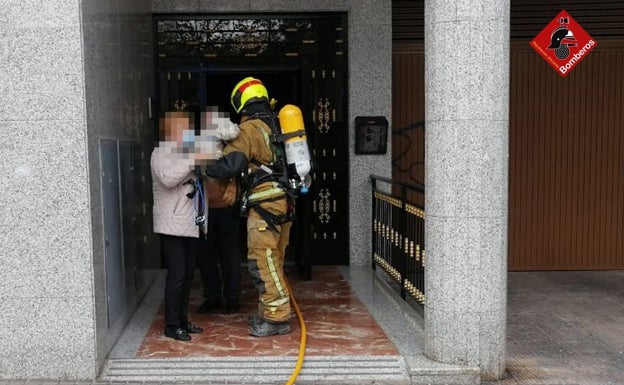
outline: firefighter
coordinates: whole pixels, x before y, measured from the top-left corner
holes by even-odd
[[[206,166],[204,171],[207,176],[218,179],[228,179],[242,175],[241,204],[247,215],[248,245],[248,267],[253,282],[259,293],[258,313],[248,317],[249,332],[252,336],[261,337],[290,333],[290,297],[284,277],[283,267],[285,250],[288,244],[292,220],[289,214],[293,204],[292,200],[286,193],[286,188],[270,170],[277,156],[271,138],[272,130],[270,125],[272,114],[267,90],[260,80],[248,76],[235,85],[231,95],[231,102],[234,109],[240,117],[240,134],[227,144],[220,159],[214,163]]]

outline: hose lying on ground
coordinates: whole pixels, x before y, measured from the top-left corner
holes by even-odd
[[[286,285],[290,294],[290,299],[293,305],[296,314],[299,321],[301,332],[300,344],[298,358],[295,369],[288,380],[285,385],[290,385],[294,384],[301,370],[303,363],[305,354],[307,337],[307,333],[304,319],[295,298],[291,288],[288,282],[286,280]]]

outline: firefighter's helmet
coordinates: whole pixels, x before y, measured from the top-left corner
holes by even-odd
[[[261,81],[252,77],[247,77],[236,84],[231,94],[231,103],[236,113],[240,113],[247,104],[260,101],[264,101],[268,102],[268,93],[265,87]]]

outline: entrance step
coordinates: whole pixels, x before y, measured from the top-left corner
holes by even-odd
[[[476,366],[451,365],[437,362],[428,359],[423,355],[405,357],[409,374],[412,380],[411,385],[476,385],[480,384],[480,369]]]
[[[207,357],[203,358],[134,359],[108,359],[104,367],[99,381],[108,382],[144,382],[148,383],[169,382],[185,382],[219,384],[284,384],[290,376],[296,365],[296,357]],[[410,377],[403,356],[308,356],[305,361],[296,384],[348,384],[411,385]]]

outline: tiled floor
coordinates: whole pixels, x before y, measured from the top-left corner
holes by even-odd
[[[599,272],[542,272],[509,274],[507,357],[507,376],[501,381],[483,383],[489,385],[598,385],[611,384],[624,385],[624,329],[620,322],[624,317],[624,271]],[[290,279],[307,321],[309,333],[308,355],[312,360],[322,356],[341,357],[370,355],[374,357],[421,356],[423,347],[422,318],[387,286],[385,281],[366,267],[314,267],[313,281],[301,282],[292,273]],[[260,340],[247,336],[243,315],[255,309],[255,291],[247,285],[242,314],[195,316],[194,320],[207,327],[207,332],[194,342],[184,344],[161,337],[162,324],[157,311],[162,301],[162,281],[155,286],[111,354],[110,358],[154,357],[188,357],[194,359],[205,357],[255,360],[261,357],[282,355],[284,359],[293,360],[298,346],[299,331],[293,319],[292,335]],[[198,291],[193,291],[194,309],[201,299]]]
[[[387,284],[388,277],[367,267],[333,267],[313,266],[311,281],[303,281],[290,270],[287,275],[306,322],[308,340],[305,352],[305,361],[298,380],[304,383],[353,383],[408,384],[410,378],[404,357],[422,356],[422,317]],[[179,342],[163,336],[162,306],[164,287],[163,273],[150,289],[108,357],[99,379],[104,382],[180,382],[228,384],[284,383],[292,373],[296,363],[299,346],[300,330],[296,319],[291,320],[292,334],[260,339],[248,336],[246,316],[256,310],[257,293],[245,273],[242,307],[240,314],[215,313],[206,315],[191,313],[191,320],[205,328],[205,332],[194,337],[192,342]],[[197,309],[203,299],[198,281],[191,294],[191,310]]]
[[[296,273],[289,271],[287,275],[306,322],[308,342],[306,356],[412,356],[422,354],[423,340],[422,336],[423,322],[422,316],[398,296],[370,267],[326,266],[313,266],[311,281],[302,281]],[[202,300],[199,283],[195,284],[191,294],[191,320],[206,329],[202,335],[191,335],[196,339],[185,343],[166,338],[162,333],[163,328],[162,305],[164,289],[164,272],[150,289],[109,355],[109,359],[203,357],[229,357],[296,356],[299,345],[300,329],[296,318],[291,320],[292,331],[290,335],[259,339],[249,336],[246,327],[246,316],[256,310],[257,291],[250,285],[250,280],[244,271],[242,308],[240,314],[215,313],[204,315],[194,313]]]
[[[624,317],[624,271],[604,272],[557,272],[509,273],[507,357],[507,376],[503,381],[483,382],[484,385],[624,385],[624,329],[621,321]],[[347,340],[357,345],[364,338],[360,333],[373,339],[379,338],[374,348],[382,346],[386,349],[387,339],[402,357],[422,356],[422,318],[393,293],[381,279],[367,267],[343,267],[337,268],[315,267],[313,281],[300,283],[291,273],[292,282],[310,328],[310,356],[327,349],[348,358]],[[162,345],[149,351],[149,341],[162,341],[157,313],[162,301],[162,276],[144,300],[110,355],[111,361],[134,360],[139,357],[181,357],[180,347],[199,346],[198,341],[187,344]],[[218,354],[241,354],[249,357],[233,356],[228,361],[235,371],[242,360],[251,365],[260,365],[260,359],[289,361],[283,364],[292,368],[294,356],[262,357],[256,353],[243,353],[237,346],[255,340],[246,336],[242,315],[208,315],[202,323],[212,326],[214,333],[208,330],[203,348],[208,350],[189,352],[188,365],[213,349],[210,365],[216,365],[215,360],[228,360]],[[275,338],[272,346],[296,346],[299,332],[295,329],[291,336]],[[363,328],[351,333],[341,333],[346,323],[355,319],[344,318],[345,313],[358,319]],[[255,303],[253,290],[247,286],[243,313],[251,311]],[[237,335],[231,345],[214,342],[220,339],[226,341],[228,330]],[[315,338],[319,341],[326,336],[333,347],[313,343]],[[344,366],[339,355],[330,355],[328,360]],[[356,350],[359,356],[369,353],[364,346]],[[44,385],[49,382],[30,380],[29,384]],[[195,305],[201,301],[196,290],[193,294]],[[315,364],[322,356],[312,356],[309,363]],[[9,384],[25,385],[26,381],[16,381]],[[152,383],[159,383],[165,380],[154,377]],[[200,380],[193,382],[202,384],[215,383]],[[340,343],[329,340],[334,337],[341,339]],[[369,356],[369,360],[379,360],[378,356]],[[271,356],[278,354],[277,349],[272,349]],[[148,358],[144,361],[160,361],[155,358]],[[0,381],[0,385],[9,385],[8,381]],[[324,313],[323,308],[331,308],[329,313]],[[178,381],[166,380],[167,385]],[[172,366],[182,365],[173,361]],[[221,348],[210,348],[213,344]],[[156,366],[164,364],[162,359]],[[353,359],[348,365],[354,365]],[[48,383],[60,383],[56,380]]]
[[[319,266],[314,268],[312,281],[303,281],[293,272],[287,275],[306,323],[307,333],[307,344],[306,355],[311,356],[320,356],[369,355],[374,356],[399,355],[399,351],[390,340],[371,314],[355,294],[336,266]],[[227,314],[222,311],[218,311],[208,314],[198,314],[194,312],[203,300],[198,281],[194,286],[190,299],[191,320],[205,329],[204,333],[191,335],[193,339],[190,343],[177,341],[163,336],[163,305],[160,306],[136,355],[141,358],[263,356],[297,356],[301,331],[297,318],[291,320],[292,331],[288,335],[265,338],[256,338],[248,335],[246,317],[257,309],[257,291],[251,286],[249,277],[243,276],[243,293],[240,314]]]

